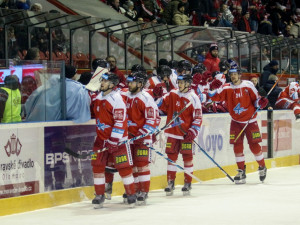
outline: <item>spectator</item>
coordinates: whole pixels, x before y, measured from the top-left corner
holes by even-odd
[[[221,8],[220,12],[222,13],[222,21],[224,26],[227,27],[232,27],[233,19],[234,21],[234,15],[233,17],[232,13],[228,7],[228,5],[227,4],[223,4],[222,3]]]
[[[237,27],[239,31],[243,31],[251,33],[253,33],[250,24],[250,14],[248,10],[243,16],[241,20],[239,21],[238,26],[239,27]]]
[[[211,44],[210,47],[209,51],[206,55],[205,61],[203,63],[207,69],[207,71],[210,71],[212,73],[216,71],[220,71],[219,65],[220,61],[220,59],[218,57],[218,48],[217,44]]]
[[[35,3],[31,6],[30,10],[36,12],[42,12],[42,8],[43,9],[41,4],[39,3]]]
[[[268,79],[268,80],[265,84],[265,85],[260,87],[259,90],[259,94],[262,96],[266,96],[274,85],[278,79],[277,75],[271,74]],[[273,108],[275,108],[275,104],[278,98],[278,97],[282,90],[278,85],[278,82],[270,94],[268,95],[269,105],[270,106]]]
[[[3,0],[1,4],[0,3],[0,8],[11,9],[16,9],[16,5],[15,0]]]
[[[134,4],[133,2],[129,0],[130,1],[127,1],[124,5],[123,3],[123,7],[125,10],[125,16],[134,21],[137,21],[138,15],[137,16],[137,12],[134,8]]]
[[[126,87],[126,79],[124,75],[118,68],[116,64],[117,62],[116,57],[111,55],[106,58],[107,63],[109,63],[110,68],[110,72],[115,74],[118,75],[119,79],[119,84],[117,85],[119,88],[123,88]]]
[[[188,16],[184,14],[185,10],[185,3],[180,2],[178,5],[178,11],[174,14],[173,19],[173,24],[176,25],[185,25],[185,26],[189,25],[189,20]]]
[[[264,86],[268,79],[271,74],[277,75],[276,74],[278,70],[279,66],[279,65],[277,61],[276,60],[272,60],[270,63],[263,68],[264,72],[261,74],[260,81],[260,85],[263,86]]]
[[[29,0],[17,0],[16,5],[17,9],[21,9],[26,10],[30,9],[31,1]]]
[[[295,23],[291,26],[290,31],[290,37],[293,38],[300,38],[300,22],[296,22],[298,23]]]
[[[0,89],[0,123],[4,123],[21,122],[21,96],[19,88],[18,90],[19,85],[19,81],[17,76],[15,75],[5,76],[4,82],[5,86],[1,88]]]
[[[124,10],[121,6],[120,8],[120,1],[118,0],[111,0],[109,3],[109,4],[111,7],[112,8],[118,12],[118,13],[123,14],[125,13],[125,8]]]
[[[180,2],[188,4],[186,3],[189,1],[185,0],[171,0],[167,5],[165,9],[164,10],[163,14],[163,18],[167,24],[171,25],[173,21],[172,20],[174,16],[174,15],[177,11],[178,7],[178,5]],[[189,9],[188,5],[184,6],[187,7],[184,9]]]
[[[241,21],[243,17],[242,14],[242,8],[241,6],[237,6],[235,11],[233,12],[234,18],[233,23],[233,27],[237,29],[239,21]]]
[[[268,21],[268,17],[266,14],[263,19],[264,20],[261,20],[258,30],[258,33],[268,35],[274,35],[272,29],[272,23],[269,19]]]
[[[141,11],[139,17],[143,18],[143,21],[148,22],[152,22],[156,23],[157,21],[157,16],[160,10],[160,9],[156,1],[154,0],[144,0],[142,1],[141,2]]]

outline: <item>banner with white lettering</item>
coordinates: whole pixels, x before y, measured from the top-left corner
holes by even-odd
[[[13,129],[0,129],[0,172],[1,176],[0,181],[0,198],[12,197],[38,193],[40,192],[40,182],[43,178],[41,172],[43,169],[43,143],[41,143],[43,133],[41,128],[17,128]]]
[[[93,185],[93,177],[90,160],[90,156],[86,159],[79,159],[69,155],[63,149],[68,148],[72,151],[80,154],[90,152],[92,151],[93,146],[96,135],[96,125],[73,125],[71,126],[67,126],[45,127],[45,183],[45,191],[48,191],[76,187]]]

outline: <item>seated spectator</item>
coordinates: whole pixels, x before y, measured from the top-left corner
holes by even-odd
[[[17,9],[21,9],[26,10],[30,9],[31,1],[29,0],[17,0],[16,5]]]
[[[279,65],[277,61],[276,60],[272,60],[270,63],[263,68],[264,72],[261,74],[260,79],[260,86],[264,86],[268,79],[271,74],[277,75],[276,74],[278,71]]]
[[[130,1],[128,1],[124,4],[123,5],[123,9],[124,7],[125,11],[124,15],[130,19],[134,21],[137,21],[138,16],[137,12],[134,8],[134,4],[133,2],[129,0]]]
[[[185,10],[185,3],[180,2],[178,5],[177,12],[174,14],[173,19],[173,24],[176,25],[185,25],[185,26],[189,25],[189,20],[188,16],[184,14]]]
[[[0,88],[0,123],[4,123],[21,122],[21,96],[19,88],[18,90],[19,85],[19,81],[17,76],[15,75],[9,75],[11,76],[6,76],[4,80],[4,87]]]
[[[261,19],[261,21],[258,28],[258,33],[268,35],[274,35],[272,28],[272,22],[269,20],[267,15],[265,15],[263,19],[262,21]]]
[[[188,5],[188,1],[186,0],[171,0],[167,5],[164,10],[163,14],[163,18],[167,24],[172,25],[173,23],[173,18],[178,9],[178,4],[181,2],[186,4],[185,8],[188,10],[189,9]],[[186,15],[188,15],[188,12],[185,12]]]
[[[41,4],[39,3],[35,3],[31,6],[30,10],[36,12],[42,12],[43,8]]]
[[[142,18],[144,22],[152,22],[156,23],[157,21],[157,17],[160,10],[160,9],[156,1],[157,0],[145,0],[141,1],[141,9],[139,17]]]
[[[239,6],[237,6],[235,11],[233,13],[234,19],[232,25],[233,23],[233,27],[237,29],[239,21],[241,21],[242,17],[243,19],[242,12],[242,8]]]
[[[233,17],[232,13],[228,7],[228,5],[227,4],[223,4],[222,3],[221,8],[220,12],[222,13],[222,19],[221,21],[223,26],[226,27],[232,27],[233,19],[234,21],[234,15]]]
[[[290,31],[290,37],[293,38],[300,38],[300,22],[296,22],[298,23],[295,23],[291,26]]]
[[[120,1],[118,0],[112,0],[108,2],[111,7],[112,8],[118,12],[118,13],[123,14],[125,13],[125,8],[124,10],[121,6],[120,8]]]
[[[249,11],[246,11],[241,20],[239,21],[237,29],[240,31],[248,32],[250,33],[254,33],[251,28],[250,23],[251,23],[250,20],[250,15]]]
[[[277,75],[271,74],[268,79],[268,80],[265,84],[265,85],[260,87],[259,89],[259,93],[260,95],[265,97],[269,92],[272,88],[273,88],[273,90],[271,92],[268,96],[269,104],[272,108],[275,108],[275,104],[278,98],[278,97],[282,90],[278,85],[278,82],[275,87],[273,87],[274,85],[278,79]]]

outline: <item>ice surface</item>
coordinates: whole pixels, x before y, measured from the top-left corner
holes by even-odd
[[[191,225],[195,224],[206,225],[300,225],[300,219],[299,213],[300,207],[300,166],[289,167],[269,169],[265,183],[259,182],[258,172],[247,174],[247,184],[243,185],[235,185],[228,178],[224,178],[192,185],[191,196],[182,196],[181,187],[177,186],[173,196],[165,196],[164,190],[151,191],[146,206],[137,206],[132,209],[122,203],[122,198],[113,196],[111,201],[104,202],[104,208],[95,210],[90,201],[81,202],[62,206],[25,213],[0,217],[0,225],[37,225],[41,224],[48,225],[121,225]]]

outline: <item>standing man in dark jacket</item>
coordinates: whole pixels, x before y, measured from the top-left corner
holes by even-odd
[[[264,72],[261,74],[260,81],[260,85],[263,86],[264,86],[268,79],[271,74],[277,75],[276,74],[278,71],[279,65],[277,61],[276,60],[272,60],[270,63],[263,68]]]
[[[278,79],[277,75],[271,74],[268,79],[268,80],[265,84],[265,85],[260,87],[259,90],[259,94],[262,96],[266,96],[271,89],[274,85]],[[277,83],[276,85],[267,98],[269,101],[269,105],[267,106],[271,106],[273,109],[275,106],[275,104],[277,100],[279,95],[282,90],[278,85]]]

